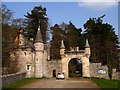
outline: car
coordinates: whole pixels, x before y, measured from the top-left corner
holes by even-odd
[[[58,72],[57,77],[56,75],[56,79],[65,79],[65,76],[63,72]]]
[[[81,72],[79,71],[75,71],[76,74],[79,74]]]

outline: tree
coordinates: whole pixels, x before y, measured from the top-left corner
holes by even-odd
[[[26,20],[23,18],[15,18],[17,19],[13,19],[12,22],[11,26],[15,29],[17,29],[17,30],[21,28],[25,28],[24,29],[27,27]]]
[[[91,54],[90,61],[93,62],[100,62],[104,65],[106,65],[116,67],[118,60],[118,51],[117,49],[118,45],[117,47],[118,42],[118,38],[116,34],[115,33],[114,28],[112,27],[113,26],[107,23],[103,23],[103,20],[102,19],[105,15],[96,19],[97,18],[91,18],[84,24],[84,28],[86,29],[84,33],[85,38],[88,38],[90,43],[91,49]]]
[[[52,27],[51,26],[52,34],[51,47],[50,51],[51,49],[51,58],[54,59],[58,59],[62,58],[60,56],[60,50],[61,40],[65,40],[64,41],[66,47],[65,48],[66,50],[70,50],[70,47],[77,47],[77,46],[81,48],[82,49],[84,48],[84,44],[83,43],[85,42],[82,42],[84,39],[83,35],[80,33],[82,32],[81,28],[78,28],[78,29],[74,26],[72,22],[69,22],[69,24],[65,24],[63,21],[60,25],[56,24]]]
[[[60,59],[61,58],[60,56],[60,52],[59,48],[60,50],[61,41],[63,37],[62,38],[63,34],[62,32],[63,32],[61,28],[60,28],[58,24],[55,24],[52,28],[51,26],[52,33],[52,37],[51,46],[50,51],[51,49],[50,57],[51,55],[51,59]]]
[[[2,6],[2,16],[3,14],[2,21],[3,21],[2,24],[2,67],[7,69],[5,70],[4,68],[3,71],[4,72],[4,69],[7,73],[6,74],[17,72],[17,63],[15,62],[16,60],[15,61],[11,61],[10,56],[10,52],[14,50],[14,45],[15,37],[17,36],[17,32],[19,32],[11,26],[11,22],[13,21],[11,21],[13,17],[12,16],[13,12],[12,14],[12,10],[11,12],[3,3]],[[6,73],[2,73],[4,74]]]
[[[69,68],[69,74],[71,74],[75,73],[77,64],[77,60],[76,59],[72,59],[72,61],[71,59],[68,65],[70,66],[68,66]]]
[[[10,52],[14,50],[14,45],[15,37],[17,36],[17,32],[19,31],[13,29],[10,25],[9,27],[6,23],[5,26],[3,23],[2,28],[2,67],[8,68],[7,69],[6,73],[7,71],[8,73],[6,74],[8,74],[12,73],[17,72],[18,68],[17,70],[17,63],[15,61],[17,60],[13,61],[10,59]],[[3,71],[4,73],[4,70]]]
[[[1,9],[2,13],[2,22],[3,24],[7,24],[10,25],[13,18],[13,12],[7,8],[3,3],[1,7],[2,7],[2,11]]]
[[[66,34],[65,39],[65,43],[67,47],[66,46],[66,50],[70,50],[70,47],[76,47],[80,45],[81,31],[83,30],[79,29],[78,29],[74,26],[76,25],[72,25],[74,24],[70,21],[68,25],[67,24],[65,30]]]
[[[35,7],[34,7],[32,11],[30,12],[32,13],[27,13],[27,15],[25,15],[28,25],[26,29],[27,29],[27,37],[30,38],[34,38],[35,39],[37,32],[39,24],[40,25],[42,36],[44,42],[46,42],[47,38],[46,35],[48,24],[48,20],[46,12],[46,8],[44,8],[41,6],[37,6]]]

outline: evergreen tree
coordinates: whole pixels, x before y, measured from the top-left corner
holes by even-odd
[[[48,20],[46,12],[46,8],[44,8],[41,6],[37,6],[35,7],[34,7],[32,11],[30,12],[32,13],[27,13],[27,15],[25,15],[28,25],[26,29],[27,29],[27,35],[25,35],[29,38],[34,38],[35,39],[37,32],[39,24],[40,25],[42,36],[44,42],[48,41],[47,40],[47,35],[46,37],[47,34]]]
[[[51,59],[60,59],[61,58],[60,55],[60,49],[61,41],[63,37],[61,36],[63,36],[62,32],[63,32],[61,28],[60,28],[58,24],[55,24],[52,28],[51,26],[52,34],[52,39],[51,43],[51,47],[50,51],[51,49],[50,56],[51,54]]]
[[[55,24],[52,28],[51,26],[52,34],[51,49],[50,48],[51,52],[50,55],[51,53],[51,58],[54,59],[58,59],[62,58],[60,56],[60,50],[61,40],[64,40],[65,45],[66,47],[65,46],[66,51],[69,51],[70,49],[70,47],[77,47],[77,46],[81,48],[82,49],[84,48],[84,44],[83,44],[84,42],[83,41],[85,40],[82,34],[80,33],[82,32],[81,28],[77,29],[70,21],[69,24],[65,24],[63,21],[63,23],[59,25],[57,24]]]
[[[65,43],[67,47],[66,46],[66,50],[70,50],[70,47],[75,47],[80,46],[81,30],[82,31],[81,29],[78,29],[74,26],[76,25],[72,25],[74,24],[70,21],[68,25],[67,24],[65,30],[66,34],[65,39]]]
[[[111,27],[113,26],[107,23],[103,23],[103,20],[102,19],[104,16],[100,17],[96,18],[98,19],[94,18],[90,18],[84,25],[85,30],[86,29],[84,33],[84,36],[89,39],[90,44],[91,48],[91,54],[90,61],[93,62],[100,62],[104,65],[113,65],[111,66],[116,67],[118,60],[118,52],[117,48],[118,40],[117,35],[116,35],[113,27]]]

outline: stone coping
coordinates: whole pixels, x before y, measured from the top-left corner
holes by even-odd
[[[16,75],[24,73],[27,73],[25,72],[16,72],[18,73],[14,73],[5,75],[1,75],[0,77],[6,77]]]

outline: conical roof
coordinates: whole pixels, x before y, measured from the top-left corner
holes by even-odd
[[[42,37],[40,29],[40,25],[38,28],[37,34],[35,39],[35,43],[38,42],[44,43],[43,42]]]
[[[61,46],[60,48],[65,48],[65,46],[63,41],[62,39]]]
[[[90,46],[87,38],[86,41],[85,47],[87,48],[91,47]]]

